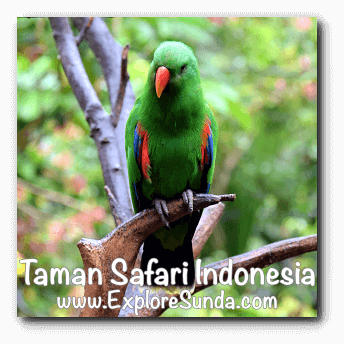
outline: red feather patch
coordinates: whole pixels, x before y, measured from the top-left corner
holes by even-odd
[[[150,181],[151,181],[150,176],[149,178],[148,172],[150,168],[150,162],[148,146],[148,140],[149,136],[147,132],[142,127],[140,123],[138,121],[137,130],[138,133],[141,138],[141,143],[139,149],[139,163],[141,166],[142,171],[144,178]]]
[[[210,130],[211,122],[209,118],[208,117],[204,125],[201,135],[202,142],[201,149],[201,162],[200,166],[202,171],[203,171],[204,165],[209,163],[209,157],[207,152],[207,148],[208,138],[211,134],[211,128]]]

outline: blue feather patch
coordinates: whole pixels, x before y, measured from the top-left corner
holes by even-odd
[[[206,145],[207,150],[208,160],[208,166],[211,166],[213,161],[213,139],[211,127],[209,125],[210,135],[208,135],[207,146]]]
[[[138,125],[137,125],[134,132],[134,153],[136,161],[138,161],[139,157],[141,142],[141,137],[138,132],[137,127],[138,129]]]

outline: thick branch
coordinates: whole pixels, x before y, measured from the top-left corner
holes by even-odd
[[[126,91],[126,95],[123,104],[122,115],[115,131],[112,125],[110,116],[105,112],[89,80],[83,65],[67,18],[50,18],[54,36],[61,59],[62,64],[69,82],[90,126],[91,134],[97,146],[105,183],[110,189],[121,208],[115,212],[123,215],[119,222],[124,222],[132,216],[132,212],[127,175],[124,141],[124,131],[126,120],[133,105],[134,99],[129,83]],[[115,62],[117,52],[121,55],[122,48],[114,42],[110,33],[101,18],[94,18],[93,22],[86,33],[85,38],[96,47],[96,55],[102,66],[105,76],[108,81],[111,77],[119,79],[120,76]],[[88,22],[88,18],[80,18],[80,30]],[[105,60],[107,63],[106,68],[103,67]],[[110,57],[109,52],[115,54]],[[114,98],[110,93],[110,99]]]
[[[108,291],[116,289],[117,304],[121,306],[127,285],[115,285],[111,283],[111,278],[120,282],[120,278],[114,276],[111,267],[112,262],[117,258],[123,258],[128,266],[126,271],[119,271],[129,279],[140,248],[146,238],[164,225],[155,209],[147,209],[136,215],[128,221],[118,227],[101,240],[97,240],[82,239],[78,244],[79,249],[84,263],[84,267],[87,276],[89,267],[94,267],[98,268],[102,271],[103,285],[94,284],[85,286],[85,297],[97,297],[101,295],[102,299],[102,305],[108,305]],[[194,197],[194,211],[225,201],[235,201],[235,195],[220,195],[196,194]],[[168,202],[169,217],[169,221],[172,222],[188,214],[188,208],[181,198]],[[113,309],[105,308],[91,309],[86,307],[81,311],[81,316],[88,317],[117,317],[120,310],[119,308]]]
[[[105,144],[109,154],[99,155],[104,164],[102,166],[105,184],[109,187],[117,202],[118,206],[116,210],[116,214],[124,214],[125,218],[121,218],[121,222],[128,220],[133,214],[130,197],[128,174],[127,163],[125,153],[125,127],[130,112],[133,107],[135,101],[135,97],[130,82],[127,81],[121,110],[121,114],[118,120],[116,128],[111,125],[111,116],[107,116],[99,125],[101,129],[111,132],[111,134],[107,134]],[[95,17],[91,26],[87,32],[85,38],[96,57],[101,67],[108,87],[111,107],[114,108],[119,94],[121,82],[121,77],[122,55],[123,49],[119,44],[114,41],[110,32],[104,22],[101,18]],[[77,18],[72,18],[74,24],[80,31],[88,21],[88,17],[79,17]]]
[[[89,80],[78,51],[73,34],[72,32],[67,18],[50,18],[50,21],[56,43],[61,59],[62,64],[69,82],[78,101],[81,107],[85,113],[88,121],[89,121],[91,117],[95,116],[100,118],[105,115],[100,102]]]
[[[264,268],[278,262],[309,252],[316,251],[317,249],[317,234],[304,237],[288,239],[267,245],[252,251],[231,258],[233,261],[233,275],[236,271],[236,270],[242,267],[248,271],[252,268]],[[226,259],[209,265],[206,267],[213,268],[219,274],[222,268],[228,266],[228,259]],[[204,289],[208,286],[201,284],[196,286],[195,293]],[[211,273],[207,283],[211,285],[213,284],[212,276]],[[203,274],[201,274],[201,279],[203,279]]]

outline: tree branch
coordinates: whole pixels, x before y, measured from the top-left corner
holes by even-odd
[[[317,250],[317,234],[304,237],[288,239],[264,246],[252,251],[231,258],[233,261],[233,274],[235,274],[236,270],[242,267],[248,271],[252,268],[264,268],[278,262],[280,262],[286,259]],[[214,268],[218,275],[222,268],[228,266],[228,259],[226,259],[209,265],[206,267]],[[195,287],[195,293],[204,289],[208,286],[201,284]],[[208,279],[208,283],[213,284],[212,275],[211,274]],[[200,278],[203,279],[203,273]]]
[[[31,193],[44,198],[50,201],[57,203],[75,210],[80,212],[84,212],[88,208],[93,208],[94,204],[83,201],[78,200],[68,195],[55,191],[47,189],[44,189],[34,184],[28,182],[18,177],[17,178],[17,186]],[[106,218],[101,221],[111,228],[113,228],[113,220],[111,216],[107,215],[106,214]]]
[[[131,110],[135,101],[135,97],[130,82],[127,81],[121,111],[121,115],[115,128],[111,125],[111,117],[109,116],[106,124],[112,127],[113,137],[109,138],[109,145],[114,146],[109,168],[111,172],[112,184],[105,179],[105,184],[109,187],[121,208],[117,213],[122,212],[126,215],[122,222],[128,220],[133,214],[131,202],[127,166],[125,151],[125,126]],[[86,35],[85,38],[96,57],[100,65],[107,84],[111,106],[112,110],[114,108],[118,97],[121,81],[120,69],[121,70],[123,48],[119,44],[114,41],[112,36],[103,20],[96,17]],[[73,23],[80,31],[87,22],[87,18],[72,18]]]
[[[114,289],[118,290],[116,297],[118,300],[117,305],[121,306],[127,285],[121,285],[115,286],[111,283],[111,279],[120,281],[118,277],[114,277],[111,267],[112,262],[117,258],[123,258],[127,265],[127,271],[118,270],[129,279],[141,246],[146,238],[164,225],[156,210],[152,209],[147,209],[137,214],[129,220],[118,227],[102,239],[100,240],[81,239],[78,244],[79,249],[84,263],[84,267],[88,280],[88,268],[93,267],[101,269],[103,281],[101,286],[95,283],[91,285],[86,285],[85,292],[85,298],[102,296],[102,305],[108,305],[108,292]],[[225,201],[235,201],[235,195],[220,195],[196,194],[194,197],[194,211]],[[172,222],[188,214],[188,208],[181,198],[167,203],[169,214],[169,221]],[[80,316],[87,317],[117,317],[120,311],[119,307],[115,309],[105,308],[92,309],[85,307],[82,311]]]
[[[109,187],[106,185],[105,184],[104,188],[107,194],[111,209],[112,214],[115,220],[116,226],[116,227],[122,224],[125,217],[126,216],[122,213],[121,212],[121,208],[111,191]]]
[[[221,201],[220,203],[210,206],[204,209],[201,219],[197,227],[194,235],[192,240],[193,254],[196,259],[203,248],[205,243],[212,233],[218,222],[222,216],[224,211],[225,206]],[[129,283],[124,296],[128,299],[138,297],[146,298],[144,291],[142,291],[136,286]],[[131,312],[130,309],[125,308],[120,310],[119,317],[130,316]],[[135,264],[135,269],[140,267],[142,252],[142,246],[141,248]]]
[[[97,146],[105,184],[109,187],[117,202],[116,215],[121,216],[120,223],[124,222],[132,216],[132,211],[127,174],[124,140],[125,124],[135,99],[129,82],[128,82],[123,103],[122,114],[115,129],[113,128],[110,117],[104,110],[89,80],[83,65],[67,18],[50,18],[53,33],[60,56],[62,64],[69,82],[90,126],[91,134]],[[89,43],[102,67],[108,85],[111,104],[115,104],[116,97],[112,94],[118,94],[120,76],[118,72],[118,58],[121,59],[122,49],[113,39],[101,18],[95,18],[85,34],[85,38]],[[73,18],[73,21],[80,30],[88,23],[88,18]]]
[[[212,233],[218,222],[222,216],[224,211],[225,205],[221,202],[219,203],[205,208],[203,212],[199,223],[197,227],[192,240],[193,254],[196,259],[198,257],[206,242]],[[141,263],[142,251],[141,248],[136,260],[135,268],[139,268]],[[129,285],[126,291],[126,296],[129,292]]]
[[[231,258],[233,263],[232,277],[239,268],[244,268],[249,273],[251,268],[263,268],[284,260],[290,258],[309,252],[316,251],[317,249],[317,235],[312,235],[304,237],[289,239],[274,243],[246,253]],[[134,315],[134,310],[126,308],[126,311],[122,311],[119,316],[122,317],[158,317],[169,308],[168,306],[169,302],[165,301],[165,308],[160,307],[156,309],[148,308],[145,307],[138,311],[138,315]],[[228,267],[228,259],[208,265],[204,268],[214,268],[218,277],[222,268]],[[213,285],[213,275],[208,273],[207,284],[197,284],[193,293],[194,294]],[[173,296],[180,300],[180,295],[170,295],[160,292],[157,295],[150,295],[150,299],[154,296],[161,298],[164,297],[169,299]],[[201,281],[203,281],[203,275],[204,267],[201,270]],[[224,275],[224,280],[228,276],[227,271]]]
[[[111,114],[112,124],[116,127],[118,123],[122,108],[124,99],[126,86],[129,79],[129,76],[127,72],[127,59],[130,46],[128,43],[123,49],[122,53],[121,74],[121,79],[120,86],[116,102]]]
[[[192,240],[192,243],[194,258],[197,258],[200,254],[206,242],[212,233],[223,214],[225,206],[222,202],[215,205],[207,207],[203,212],[202,216],[199,223]]]
[[[85,37],[85,36],[93,21],[94,17],[90,17],[88,21],[83,27],[80,31],[78,36],[75,39],[77,47],[78,46],[79,46],[81,42],[82,42]]]

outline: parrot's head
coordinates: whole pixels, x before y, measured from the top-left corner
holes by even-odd
[[[168,41],[161,44],[154,53],[154,58],[150,68],[150,81],[154,86],[157,97],[160,98],[164,93],[168,96],[179,94],[181,92],[192,92],[191,87],[200,87],[200,79],[197,60],[191,48],[184,44],[185,43]]]

